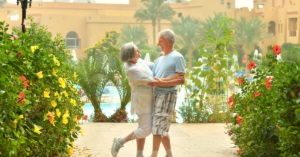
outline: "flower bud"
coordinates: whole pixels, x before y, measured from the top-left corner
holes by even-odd
[[[13,35],[14,40],[15,39],[16,39],[20,38],[16,35]]]
[[[16,82],[14,82],[14,87],[16,84]]]
[[[17,55],[17,57],[21,56],[22,54],[22,52],[20,50]]]
[[[8,56],[10,54],[10,50],[7,54]]]
[[[291,94],[293,98],[295,98],[295,94],[292,90]]]
[[[6,85],[3,85],[3,88],[6,88]]]

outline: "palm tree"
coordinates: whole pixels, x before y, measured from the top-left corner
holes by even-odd
[[[142,3],[143,1],[146,8],[147,9],[138,9],[134,15],[134,19],[135,17],[139,23],[139,20],[141,23],[145,21],[151,20],[153,28],[153,44],[155,44],[156,38],[156,31],[155,26],[156,28],[156,23],[159,22],[159,31],[160,29],[160,19],[163,19],[171,21],[176,12],[167,4],[163,3],[166,0],[142,0]]]
[[[216,37],[218,33],[217,31],[216,31],[218,27],[219,29],[218,22],[216,21],[220,21],[224,22],[225,20],[220,18],[225,17],[227,17],[224,14],[220,13],[214,13],[214,16],[216,17],[213,18],[209,16],[209,17],[204,20],[206,21],[200,21],[200,23],[199,27],[198,32],[201,37],[201,39],[207,36],[211,36]],[[211,31],[210,35],[205,33],[209,31],[209,30],[213,30],[215,31]],[[233,24],[230,21],[227,25],[229,27],[231,27],[229,26]],[[220,37],[222,37],[223,34],[222,33]],[[214,30],[215,28],[216,30]]]
[[[194,18],[189,15],[185,17],[182,16],[180,21],[178,20],[174,20],[171,24],[175,34],[177,35],[177,43],[188,51],[189,60],[188,67],[192,69],[192,65],[193,51],[197,50],[197,48],[200,44],[200,41],[199,34],[194,32],[198,31],[197,30],[200,23],[200,21],[199,20]]]
[[[259,41],[261,41],[269,37],[268,36],[266,29],[267,27],[268,29],[268,24],[263,22],[262,20],[255,18],[251,18],[248,22],[245,17],[241,17],[241,19],[239,20],[237,20],[236,19],[234,28],[235,32],[234,36],[235,38],[237,43],[242,43],[244,49],[247,56],[250,54],[251,49],[253,49],[255,45],[257,45]],[[250,72],[248,68],[246,68],[246,75],[249,76]],[[249,59],[246,64],[247,66],[249,63]]]
[[[79,84],[91,102],[94,108],[94,122],[98,122],[105,121],[105,116],[104,116],[100,107],[101,96],[107,83],[109,79],[105,76],[107,76],[106,68],[108,64],[108,57],[97,58],[96,55],[89,55],[88,58],[81,60],[76,64],[74,66],[77,74],[80,79]],[[96,54],[95,52],[92,54]]]
[[[143,42],[140,41],[143,41],[148,38],[148,36],[146,32],[146,27],[142,25],[138,26],[134,26],[132,27],[129,25],[124,25],[121,29],[121,34],[119,43],[122,44],[130,42],[132,42],[138,46],[139,45]]]
[[[115,63],[112,68],[111,66],[107,76],[110,79],[117,89],[120,97],[121,105],[121,110],[124,110],[125,112],[126,106],[130,101],[131,99],[131,86],[130,86],[128,81],[123,63],[120,59],[119,56],[119,52],[117,49],[113,49],[113,48],[109,50],[112,58],[115,60]]]

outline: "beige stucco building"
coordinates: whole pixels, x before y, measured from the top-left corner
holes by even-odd
[[[96,42],[101,40],[105,33],[105,30],[120,30],[124,24],[136,25],[140,25],[133,16],[137,9],[143,7],[140,0],[129,0],[129,4],[100,4],[95,2],[98,0],[78,0],[71,3],[66,0],[60,0],[66,2],[44,2],[34,1],[31,8],[27,8],[27,16],[34,16],[34,21],[41,25],[47,25],[49,31],[53,35],[59,33],[66,38],[67,45],[70,49],[75,50],[78,58],[82,58],[86,55],[82,52],[85,48],[93,46]],[[237,19],[245,15],[248,19],[252,17],[261,18],[264,22],[271,23],[268,31],[271,38],[260,42],[260,46],[266,53],[268,45],[276,44],[281,45],[286,42],[299,43],[298,26],[299,8],[300,6],[298,0],[254,0],[254,8],[251,12],[247,8],[235,9],[235,0],[193,0],[179,3],[170,3],[170,5],[176,12],[175,19],[188,14],[196,18],[203,20],[209,16],[214,16],[214,13],[223,13],[232,18]],[[21,17],[21,11],[21,7],[14,4],[6,4],[5,8],[0,8],[0,20],[5,21],[10,24],[10,31],[14,28],[21,28],[21,18],[20,18],[16,21],[9,20],[9,17],[17,14]],[[142,23],[146,27],[149,37],[146,41],[152,45],[152,25],[150,21],[146,21]],[[161,20],[161,29],[170,28],[170,22],[165,20]]]

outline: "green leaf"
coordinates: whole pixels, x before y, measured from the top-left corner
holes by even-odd
[[[203,65],[203,64],[205,64],[200,61],[198,61],[195,65],[195,67],[199,67]]]
[[[236,64],[234,67],[237,72],[239,69],[238,65]]]
[[[206,34],[210,34],[218,28],[211,28],[213,29],[209,29],[206,33]]]

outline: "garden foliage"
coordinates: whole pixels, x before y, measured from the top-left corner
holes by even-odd
[[[230,27],[230,23],[234,20],[226,17],[221,17],[218,19],[213,21],[213,23],[216,23],[218,27],[210,29],[205,33],[208,35],[201,40],[207,40],[206,44],[204,44],[199,47],[200,55],[207,58],[207,60],[199,61],[196,64],[194,69],[188,69],[191,71],[186,73],[186,78],[191,79],[192,83],[185,82],[185,87],[190,91],[192,91],[185,101],[184,106],[179,109],[179,114],[184,118],[186,122],[224,122],[228,118],[229,114],[225,100],[228,98],[228,92],[229,82],[230,78],[233,82],[233,72],[229,70],[229,63],[234,63],[234,59],[229,57],[232,53],[238,57],[238,54],[233,43],[234,39],[231,35],[235,32]],[[233,52],[227,50],[231,45]],[[237,64],[235,67],[236,71],[238,69]],[[209,50],[213,53],[208,53],[207,50]],[[197,88],[195,90],[193,86]]]
[[[272,53],[267,53],[265,57],[269,60],[268,68],[261,67],[257,68],[254,62],[250,62],[248,67],[254,75],[255,74],[253,83],[242,78],[238,78],[239,86],[242,92],[235,93],[230,97],[228,102],[230,105],[233,113],[237,113],[230,120],[228,133],[231,137],[237,147],[239,148],[238,153],[239,156],[248,157],[258,156],[267,157],[275,157],[280,156],[289,157],[300,156],[300,89],[300,63],[288,64],[285,62],[278,62],[276,58],[282,52],[278,46],[271,47]]]
[[[77,77],[76,73],[71,73],[67,61],[71,58],[66,50],[62,36],[58,35],[52,39],[46,27],[31,23],[31,28],[25,33],[20,32],[16,34],[12,34],[8,32],[8,25],[4,22],[0,22],[0,97],[0,152],[1,156],[44,156],[61,155],[65,156],[73,153],[73,142],[81,129],[78,125],[77,118],[83,116],[79,93],[73,86],[77,83]],[[18,31],[14,29],[14,32]]]

